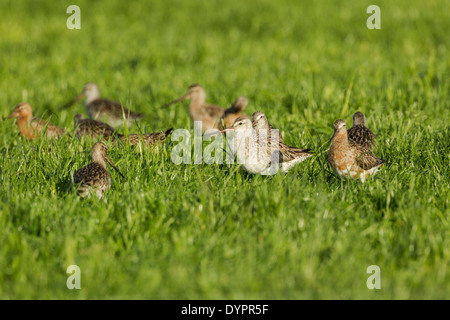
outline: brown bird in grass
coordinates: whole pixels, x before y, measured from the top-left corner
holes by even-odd
[[[85,105],[86,113],[90,119],[103,121],[114,127],[124,124],[124,119],[136,121],[143,118],[143,114],[131,111],[120,103],[100,97],[100,92],[98,86],[92,82],[85,85],[81,94],[64,106],[63,108],[67,108],[82,98],[86,97]]]
[[[76,130],[76,135],[79,139],[83,136],[89,136],[98,139],[103,138],[107,140],[112,140],[116,137],[122,136],[116,132],[114,128],[105,123],[96,120],[90,119],[84,119],[81,114],[76,114],[74,118],[74,127]]]
[[[193,121],[202,121],[202,130],[203,132],[210,129],[217,128],[215,129],[221,128],[222,124],[220,123],[228,124],[233,123],[236,118],[243,115],[242,112],[246,105],[246,99],[238,99],[229,109],[225,109],[215,105],[206,104],[206,94],[204,88],[197,84],[193,84],[189,88],[187,93],[181,97],[161,107],[165,108],[173,104],[189,99],[191,100],[189,107],[189,112]]]
[[[59,138],[66,132],[64,130],[52,124],[47,121],[32,116],[32,109],[28,103],[20,103],[15,107],[14,112],[4,119],[16,118],[16,122],[20,131],[21,135],[28,139],[33,139],[37,138],[41,135],[45,135],[48,139]]]
[[[374,134],[367,128],[366,123],[366,119],[365,115],[361,112],[356,112],[353,116],[353,127],[348,130],[348,138],[357,144],[362,145],[362,146],[372,150],[376,145],[376,138]]]
[[[147,134],[131,134],[127,137],[121,134],[118,138],[123,141],[128,143],[131,145],[136,145],[140,147],[141,146],[141,142],[143,141],[145,146],[150,147],[154,145],[158,142],[164,142],[167,137],[173,131],[173,127],[164,132],[160,132]]]
[[[106,191],[110,189],[111,185],[111,177],[109,171],[108,173],[106,163],[108,163],[118,172],[120,176],[124,177],[110,159],[107,154],[107,146],[100,142],[96,142],[91,149],[91,163],[75,172],[73,176],[73,183],[77,189],[77,194],[83,198],[90,197],[91,192],[95,192],[96,196],[101,199]]]
[[[342,177],[359,178],[363,184],[369,176],[374,175],[385,162],[385,160],[377,157],[367,148],[348,139],[348,135],[345,121],[340,119],[335,121],[334,126],[334,134],[330,141],[332,141],[329,154],[329,161],[335,173]]]
[[[164,132],[159,132],[147,134],[131,134],[127,137],[124,135],[119,133],[113,128],[105,123],[96,120],[88,119],[83,119],[83,116],[81,114],[77,114],[74,118],[74,125],[76,129],[76,135],[79,139],[82,136],[90,136],[98,139],[102,137],[107,140],[115,140],[119,139],[132,145],[140,145],[141,141],[144,141],[144,145],[149,147],[153,145],[159,141],[164,141],[167,136],[173,131],[173,127],[169,129]]]

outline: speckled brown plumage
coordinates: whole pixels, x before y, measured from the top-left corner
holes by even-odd
[[[369,149],[350,140],[349,142],[345,121],[340,119],[334,122],[334,132],[329,154],[329,161],[335,173],[343,177],[359,178],[363,183],[368,176],[376,174],[380,167],[384,164],[384,160],[375,156]]]
[[[84,198],[90,196],[91,189],[98,189],[95,190],[97,197],[102,198],[105,191],[109,190],[111,186],[111,178],[109,172],[98,163],[91,163],[77,171],[74,175],[74,184],[79,186],[77,190],[78,195]]]
[[[129,143],[131,145],[140,145],[142,141],[144,141],[146,146],[148,147],[152,146],[158,142],[163,142],[166,138],[173,130],[173,128],[170,128],[164,132],[160,132],[147,134],[132,134],[128,135],[128,138],[123,135],[120,136],[120,139],[125,142]]]
[[[98,139],[103,138],[106,140],[112,140],[117,137],[119,139],[122,135],[116,132],[114,128],[103,122],[91,119],[83,119],[83,116],[81,114],[77,114],[74,118],[74,126],[76,130],[76,135],[79,139],[83,136],[89,136]]]
[[[22,136],[28,139],[34,139],[45,133],[46,137],[50,139],[59,138],[64,135],[65,131],[62,129],[52,124],[47,121],[32,116],[32,109],[28,103],[19,103],[15,108],[13,113],[5,119],[15,118],[20,132]]]
[[[282,156],[282,161],[283,163],[287,163],[292,161],[301,159],[302,161],[309,157],[313,155],[313,154],[310,149],[303,149],[286,145],[284,142],[280,142],[279,145],[279,149]],[[297,163],[301,161],[296,162]]]
[[[105,192],[111,188],[111,178],[110,174],[107,170],[107,161],[123,178],[123,176],[109,158],[107,154],[107,146],[100,142],[96,142],[91,149],[91,163],[75,172],[73,176],[73,183],[77,189],[77,194],[83,198],[90,197],[91,192],[95,191],[97,197],[102,198]]]
[[[348,130],[348,138],[357,144],[369,149],[373,149],[376,144],[376,138],[374,134],[367,128],[366,123],[366,119],[365,115],[361,112],[356,112],[353,117],[353,127]]]

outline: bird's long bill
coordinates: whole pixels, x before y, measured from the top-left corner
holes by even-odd
[[[331,138],[328,142],[327,144],[331,143],[336,133],[336,130],[334,130],[334,132]]]
[[[186,100],[188,97],[189,99],[189,94],[185,94],[185,95],[161,107],[161,109],[165,108],[173,104]]]
[[[85,97],[85,95],[86,94],[82,93],[79,95],[74,99],[62,106],[60,110],[63,110],[71,106],[78,101]]]
[[[123,179],[124,177],[123,175],[118,169],[112,162],[109,158],[110,157],[106,157],[107,162],[120,174],[120,177],[121,175]]]
[[[3,120],[11,119],[12,118],[17,117],[17,112],[14,112],[7,117],[3,117]]]
[[[220,133],[228,132],[232,132],[236,131],[232,128],[227,128],[225,129],[220,131]]]
[[[205,137],[207,137],[217,135],[221,133],[223,131],[221,131],[217,129],[210,129],[206,131],[203,135]]]

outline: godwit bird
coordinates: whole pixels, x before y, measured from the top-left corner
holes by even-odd
[[[16,118],[16,122],[18,126],[20,132],[25,138],[30,139],[34,139],[39,136],[44,132],[48,138],[60,138],[65,132],[64,130],[44,120],[35,117],[33,118],[31,106],[27,103],[20,103],[15,107],[14,112],[5,119]]]
[[[261,143],[258,139],[256,132],[253,128],[250,117],[242,116],[237,118],[231,127],[219,132],[228,132],[233,131],[236,133],[234,137],[231,145],[233,153],[237,156],[238,163],[243,165],[246,170],[251,173],[256,174],[264,173],[271,164],[271,154],[268,152],[267,139],[265,144]]]
[[[143,118],[143,114],[134,112],[129,110],[124,106],[117,102],[106,99],[100,98],[100,92],[98,86],[92,82],[85,85],[81,94],[64,106],[63,109],[69,106],[86,96],[85,107],[88,117],[94,120],[100,120],[109,124],[114,127],[124,124],[124,118],[128,120],[139,120]]]
[[[241,113],[241,109],[245,102],[245,100],[238,100],[238,105],[234,105],[228,109],[225,109],[215,105],[206,104],[206,94],[204,88],[197,84],[192,84],[189,88],[186,94],[179,98],[161,107],[164,108],[187,99],[191,99],[189,107],[190,115],[193,121],[202,121],[202,131],[215,128],[218,129],[221,125],[221,120],[225,123],[232,123],[231,119],[234,119],[242,115]]]
[[[365,115],[361,112],[356,112],[353,116],[353,127],[348,130],[348,135],[349,139],[356,143],[365,147],[372,150],[376,143],[376,139],[374,134],[367,128],[366,123],[366,119]]]
[[[81,114],[76,114],[74,118],[74,127],[76,130],[76,135],[79,139],[83,136],[89,136],[93,137],[97,139],[102,138],[102,137],[107,140],[111,140],[118,136],[122,136],[116,132],[114,128],[105,123],[96,120],[90,119],[84,119]]]
[[[275,149],[279,149],[282,159],[280,168],[282,172],[286,172],[290,170],[293,166],[299,163],[312,156],[310,149],[302,149],[295,147],[289,146],[285,144],[278,130],[278,145]],[[269,123],[267,118],[265,114],[261,111],[257,111],[252,115],[253,123],[253,127],[256,131],[257,135],[259,141],[263,140],[267,140],[269,151],[272,147],[272,144],[275,142],[276,138],[272,137],[271,133],[276,133],[271,130],[275,130],[273,126]]]
[[[141,142],[142,140],[146,146],[150,147],[157,143],[158,142],[163,142],[166,138],[173,130],[173,128],[170,128],[164,132],[160,132],[140,135],[141,134],[131,134],[127,137],[123,135],[118,136],[122,141],[127,142],[131,145],[138,145],[140,148]]]
[[[378,158],[367,148],[348,140],[348,135],[345,121],[340,119],[335,121],[334,126],[334,132],[329,154],[329,161],[335,173],[340,176],[344,177],[359,178],[363,184],[368,176],[376,174],[380,167],[384,164],[385,160]]]
[[[90,193],[94,190],[100,200],[103,196],[105,191],[109,190],[111,186],[111,177],[107,169],[106,161],[123,177],[124,177],[108,157],[107,152],[107,146],[100,142],[96,142],[91,149],[91,163],[75,172],[73,176],[73,182],[77,187],[77,194],[83,198],[90,197]]]
[[[243,164],[244,168],[251,173],[255,174],[259,173],[266,174],[269,172],[274,173],[272,165],[274,161],[278,162],[281,172],[287,172],[296,164],[301,162],[312,155],[309,151],[309,149],[305,150],[288,146],[282,142],[277,143],[266,134],[268,133],[259,132],[257,133],[253,126],[251,119],[247,117],[238,117],[231,127],[223,130],[221,132],[235,131],[236,133],[232,146],[234,152],[237,156],[239,163]]]

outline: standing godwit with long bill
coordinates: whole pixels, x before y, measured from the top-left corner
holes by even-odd
[[[83,88],[82,93],[63,107],[66,108],[83,98],[86,98],[85,105],[86,112],[89,118],[95,120],[99,120],[115,127],[122,125],[126,119],[128,121],[136,121],[143,118],[143,114],[131,111],[121,104],[121,103],[106,99],[100,97],[100,92],[98,87],[94,82],[89,82]]]

